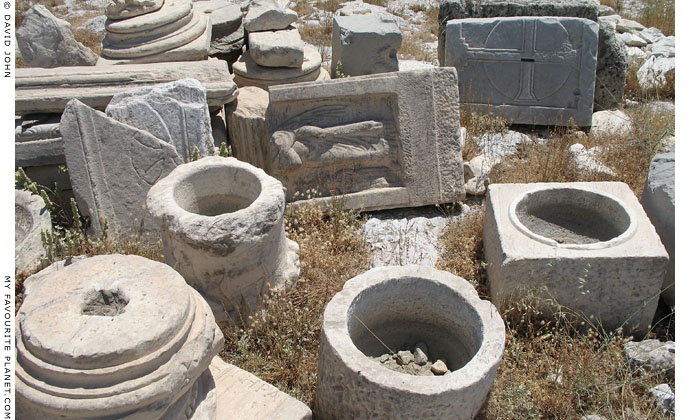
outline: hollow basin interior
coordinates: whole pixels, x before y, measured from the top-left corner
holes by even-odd
[[[387,346],[395,352],[421,341],[428,345],[430,360],[445,359],[450,371],[459,369],[469,362],[481,346],[483,337],[480,316],[466,299],[445,285],[414,277],[396,279],[367,288],[354,300],[348,311],[347,325],[350,337],[357,348],[368,357],[377,357],[388,352]]]
[[[27,235],[31,230],[33,226],[33,218],[30,212],[25,208],[19,204],[15,204],[15,244],[19,244]]]
[[[202,167],[199,170],[189,174],[186,178],[177,184],[173,193],[174,199],[181,208],[188,212],[206,216],[216,216],[221,214],[230,213],[246,208],[261,194],[261,182],[256,176],[242,168],[223,166]]]
[[[559,243],[570,244],[587,244],[608,241],[617,237],[624,233],[630,225],[631,219],[624,207],[617,201],[607,196],[588,191],[571,188],[562,188],[537,191],[525,195],[515,207],[518,220],[528,229],[537,235],[551,239]]]

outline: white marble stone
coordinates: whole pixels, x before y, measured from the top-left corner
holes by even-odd
[[[15,268],[17,273],[33,270],[41,264],[41,260],[45,255],[45,251],[41,238],[41,232],[52,233],[51,216],[42,198],[25,190],[15,190]]]
[[[286,67],[301,68],[304,61],[304,46],[298,30],[291,26],[285,30],[254,32],[249,33],[249,52],[254,62],[260,66],[269,67]]]

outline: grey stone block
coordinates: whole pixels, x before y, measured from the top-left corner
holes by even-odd
[[[40,166],[59,164],[65,164],[63,146],[63,142],[59,130],[60,114],[30,114],[15,119],[15,167]]]
[[[174,146],[183,162],[191,162],[194,149],[198,149],[200,157],[214,155],[214,145],[205,89],[197,79],[186,78],[180,80],[159,85],[139,88],[114,95],[105,112],[107,116],[128,125],[151,133],[160,139]]]
[[[573,316],[578,325],[600,327],[610,331],[623,327],[624,332],[642,336],[648,332],[656,309],[662,282],[668,262],[668,256],[653,227],[633,193],[626,184],[618,182],[572,183],[494,184],[489,186],[484,229],[484,249],[492,301],[503,311],[524,298],[533,300],[532,304],[548,315],[560,309]]]
[[[377,14],[345,16],[334,16],[333,21],[331,71],[331,76],[334,77],[337,64],[341,62],[343,74],[353,76],[398,71],[399,67],[397,56],[397,50],[402,46],[402,34],[395,22]]]
[[[269,89],[270,99],[266,117],[268,139],[265,171],[281,180],[287,189],[288,200],[298,200],[295,194],[315,190],[321,201],[332,195],[342,195],[347,208],[378,209],[417,206],[463,200],[465,196],[459,129],[458,95],[455,69],[449,68],[379,74],[295,85],[273,86]]]
[[[49,68],[64,66],[92,66],[96,64],[98,57],[93,51],[76,41],[69,23],[52,15],[44,6],[39,4],[32,7],[25,15],[21,26],[16,33],[17,42],[23,58],[30,66]]]
[[[250,32],[285,29],[298,20],[298,16],[296,12],[288,8],[281,2],[277,0],[251,0],[248,5],[248,9],[244,19],[244,24],[247,31]]]
[[[547,125],[567,125],[571,119],[579,126],[589,126],[591,121],[594,91],[597,45],[598,25],[588,19],[553,17],[513,17],[509,18],[465,19],[449,21],[446,30],[446,64],[458,70],[461,106],[467,110],[500,115],[512,123]]]
[[[411,265],[374,268],[347,281],[340,292],[333,297],[326,307],[321,331],[315,413],[320,419],[473,419],[483,404],[492,385],[503,354],[505,339],[505,327],[499,313],[491,302],[480,299],[472,285],[460,277],[428,267]],[[419,341],[427,343],[430,360],[445,359],[450,372],[442,377],[414,376],[389,369],[373,358],[400,349]]]
[[[238,60],[232,65],[234,76],[234,80],[239,87],[254,86],[266,89],[270,86],[281,84],[288,84],[311,81],[324,80],[328,73],[321,66],[322,61],[319,52],[312,48],[308,47],[304,47],[304,60],[300,67],[266,67],[258,65],[253,59],[249,51],[245,51]]]
[[[148,132],[126,125],[108,117],[104,113],[92,109],[77,100],[73,100],[68,103],[60,123],[60,130],[63,136],[66,161],[73,190],[81,213],[90,217],[89,235],[98,236],[103,228],[100,218],[106,218],[113,233],[119,231],[124,234],[142,234],[144,241],[157,240],[159,236],[157,225],[144,210],[146,195],[150,187],[183,162],[173,146],[155,137]]]
[[[446,37],[445,30],[447,22],[453,19],[521,16],[553,16],[585,18],[597,22],[599,1],[593,0],[483,0],[441,0],[438,20],[439,22],[439,33],[438,54],[440,65],[445,65],[445,43]],[[621,103],[626,76],[627,65],[625,55],[620,53],[614,34],[603,33],[600,25],[600,37],[597,61],[597,77],[595,99],[595,110],[612,108]]]
[[[650,165],[647,179],[641,200],[642,205],[655,228],[670,257],[669,266],[662,287],[662,296],[665,302],[671,307],[675,307],[675,146],[668,152],[654,156]]]

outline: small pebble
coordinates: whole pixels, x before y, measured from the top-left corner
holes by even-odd
[[[398,357],[398,364],[406,365],[413,362],[414,361],[414,357],[413,355],[410,351],[406,350],[404,351],[400,351],[397,353]]]
[[[419,365],[425,365],[428,361],[428,349],[425,343],[420,342],[415,345],[414,354],[414,361]]]
[[[448,372],[448,369],[445,363],[441,360],[437,360],[431,367],[431,371],[435,374],[438,375],[442,375]]]

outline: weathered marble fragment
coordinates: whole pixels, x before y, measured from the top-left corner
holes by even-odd
[[[244,23],[245,29],[249,32],[283,30],[298,20],[298,16],[296,12],[286,7],[285,3],[275,0],[250,0],[248,6],[247,13],[244,18]]]
[[[41,236],[41,231],[52,232],[51,216],[45,205],[43,199],[39,196],[25,190],[15,190],[15,266],[16,272],[20,273],[26,270],[33,270],[41,263],[41,259],[45,254],[45,250],[42,243]]]
[[[509,18],[466,19],[449,21],[446,28],[446,65],[453,66],[458,70],[460,95],[462,106],[466,110],[500,115],[512,123],[544,125],[566,125],[572,122],[580,126],[590,126],[593,106],[598,34],[598,25],[590,20],[577,18],[541,17],[513,17]]]
[[[71,100],[66,107],[61,120],[60,127],[64,142],[65,157],[74,194],[81,213],[90,218],[89,234],[96,236],[102,232],[105,219],[112,231],[135,235],[142,234],[144,241],[157,240],[159,236],[158,227],[150,216],[144,211],[146,196],[151,186],[183,162],[173,146],[155,137],[148,132],[116,121],[76,100]]]
[[[158,63],[154,66],[142,64],[111,66],[79,67],[64,67],[52,69],[17,69],[15,81],[15,113],[22,114],[40,112],[49,112],[62,113],[68,101],[74,98],[95,109],[104,110],[114,95],[132,89],[174,81],[193,75],[204,86],[209,107],[219,107],[235,99],[238,93],[237,86],[233,81],[226,62],[216,59],[211,59],[206,61]]]
[[[314,190],[321,196],[342,195],[347,208],[377,209],[416,206],[463,200],[465,195],[459,131],[458,95],[455,69],[443,68],[379,74],[288,86],[274,86],[269,89],[270,100],[266,118],[269,136],[265,161],[267,173],[281,180],[286,188],[288,200],[294,199],[296,193]]]
[[[181,159],[185,162],[191,161],[195,147],[198,151],[200,156],[214,155],[214,144],[205,89],[198,80],[190,78],[186,78],[177,81],[155,86],[141,88],[117,94],[112,99],[105,111],[107,116],[130,126],[152,133],[158,138],[174,146]]]
[[[72,32],[71,24],[64,20],[56,18],[45,6],[37,4],[27,11],[20,27],[16,32],[17,43],[23,59],[32,67],[53,68],[63,66],[95,66],[98,57],[93,51],[76,41]]]
[[[269,102],[269,95],[267,91],[258,87],[250,86],[240,88],[237,100],[226,107],[226,114],[230,115],[229,126],[229,139],[233,152],[233,156],[242,161],[247,162],[259,168],[267,168],[266,159],[268,155],[268,138],[266,128],[266,112]]]
[[[670,258],[669,265],[662,287],[662,297],[669,307],[675,307],[675,145],[669,152],[655,155],[651,162],[646,183],[641,200],[642,205],[655,228]]]

